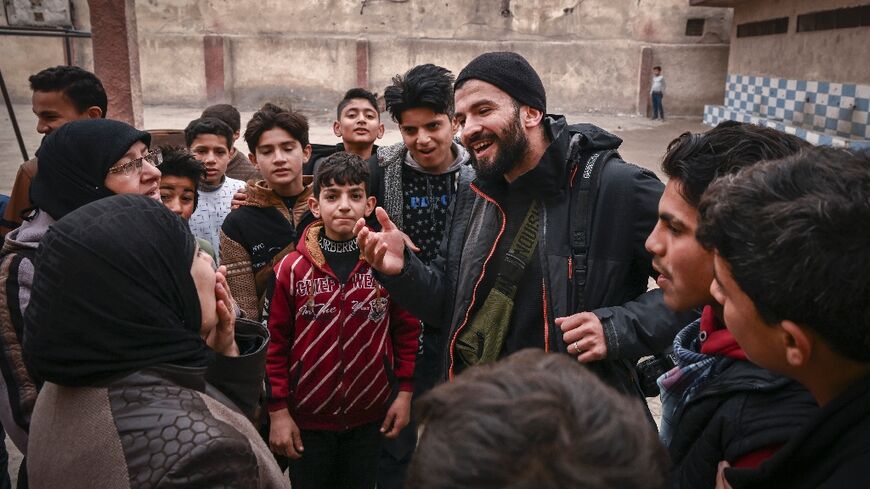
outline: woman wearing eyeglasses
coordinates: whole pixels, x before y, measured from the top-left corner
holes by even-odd
[[[34,276],[34,257],[43,236],[50,226],[70,212],[88,203],[116,194],[142,194],[159,201],[160,171],[155,167],[161,163],[160,154],[148,152],[151,136],[119,121],[103,119],[89,119],[69,122],[45,137],[37,154],[40,162],[39,171],[32,184],[30,194],[34,208],[22,226],[6,235],[0,257],[0,372],[0,421],[19,450],[26,455],[30,416],[40,384],[30,376],[21,356],[20,336],[23,330],[22,317],[28,305]]]

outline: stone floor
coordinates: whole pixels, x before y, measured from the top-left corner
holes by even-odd
[[[588,122],[598,125],[624,139],[620,152],[624,159],[655,171],[660,174],[659,165],[668,143],[685,131],[700,132],[710,129],[701,123],[700,118],[675,118],[662,122],[634,116],[580,113],[568,117],[569,122]],[[22,159],[5,106],[0,108],[0,194],[9,194],[18,166]],[[189,122],[200,114],[200,108],[149,106],[144,109],[145,129],[183,129]],[[28,105],[15,105],[14,110],[24,138],[28,155],[32,157],[42,138],[35,130],[36,120]],[[318,143],[334,143],[340,141],[331,133],[332,112],[325,111],[317,114],[308,114],[311,126],[310,141]],[[7,437],[6,444],[10,454],[9,472],[15,481],[21,455]],[[389,144],[401,141],[396,125],[385,116],[386,132],[381,144]],[[661,408],[658,398],[648,400],[649,406],[658,423],[661,413]],[[236,146],[243,151],[247,150],[245,143],[240,139]],[[242,112],[243,122],[249,119],[253,112]]]
[[[621,153],[626,160],[657,171],[660,160],[669,141],[685,131],[703,131],[708,128],[701,124],[700,118],[678,118],[660,122],[634,116],[583,113],[569,116],[570,122],[589,122],[598,125],[624,138]],[[8,194],[22,158],[6,108],[2,106],[0,110],[0,194]],[[162,106],[148,106],[144,110],[145,129],[183,129],[189,121],[200,115],[200,109]],[[36,120],[28,105],[14,105],[14,111],[23,135],[28,156],[32,157],[42,138],[35,130]],[[332,111],[308,114],[311,120],[310,141],[318,143],[332,143],[340,141],[331,133]],[[402,139],[395,125],[385,115],[386,133],[382,145],[397,142]],[[240,138],[236,146],[246,152],[246,146]],[[247,122],[252,112],[243,112],[242,120]]]

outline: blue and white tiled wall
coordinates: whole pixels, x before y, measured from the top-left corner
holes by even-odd
[[[870,146],[870,85],[863,85],[822,81],[792,80],[780,78],[729,74],[726,83],[725,106],[705,106],[704,122],[713,125],[725,120],[759,123],[797,135],[815,144],[858,147]]]

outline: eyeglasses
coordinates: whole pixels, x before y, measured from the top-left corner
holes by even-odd
[[[162,153],[158,150],[153,150],[143,156],[113,167],[108,170],[108,173],[119,173],[125,176],[128,176],[134,173],[138,175],[141,174],[141,170],[144,162],[147,162],[156,167],[160,166],[163,161]]]

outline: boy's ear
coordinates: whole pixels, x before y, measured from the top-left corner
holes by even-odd
[[[377,139],[381,139],[383,136],[385,132],[385,127],[383,123],[381,122],[379,122],[378,132],[377,135]]]
[[[341,128],[340,124],[338,120],[337,120],[333,122],[333,131],[335,136],[340,138],[342,136],[341,133]]]
[[[320,218],[319,202],[317,198],[313,196],[309,196],[308,201],[309,208],[313,216],[318,219]]]
[[[234,141],[239,139],[240,135],[240,131],[234,131],[233,136]]]
[[[259,171],[260,170],[258,164],[256,157],[256,155],[252,153],[249,153],[248,157],[251,162],[255,168]]]
[[[778,324],[784,335],[785,347],[785,359],[788,365],[794,368],[804,366],[809,360],[813,352],[814,340],[813,336],[804,328],[797,324],[789,320],[783,320]]]
[[[100,107],[96,106],[90,106],[86,111],[87,117],[93,119],[95,119],[102,118],[103,114],[102,110]]]
[[[458,120],[455,116],[451,118],[451,122],[452,134],[454,137],[460,129],[460,125]]]
[[[370,215],[375,208],[377,201],[377,200],[375,196],[369,196],[366,201],[365,213],[365,217],[371,216]]]
[[[303,149],[303,154],[304,158],[303,163],[304,164],[308,162],[312,154],[313,150],[311,145],[307,144]]]

